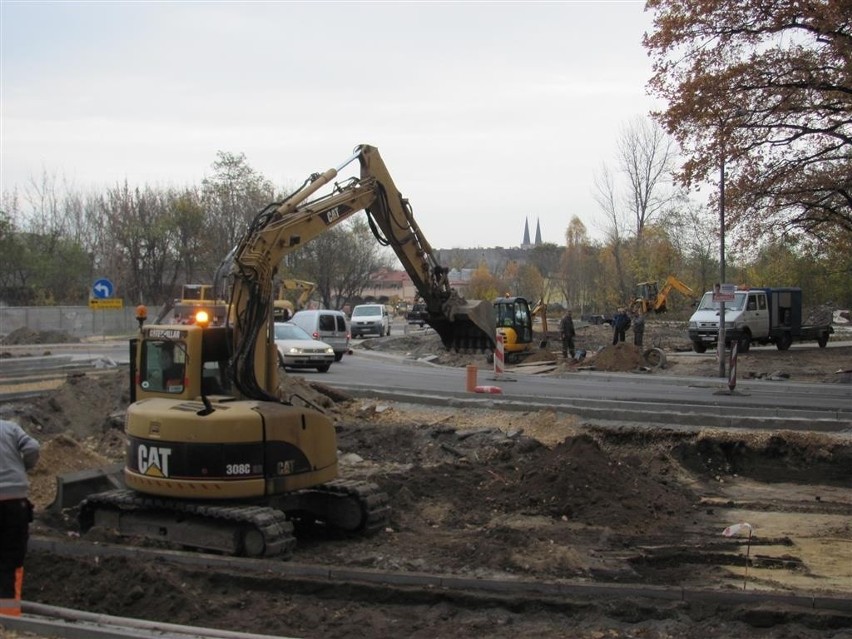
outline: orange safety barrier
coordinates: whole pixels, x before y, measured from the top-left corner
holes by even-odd
[[[473,392],[477,384],[477,365],[467,365],[466,370],[467,375],[466,378],[466,392]]]

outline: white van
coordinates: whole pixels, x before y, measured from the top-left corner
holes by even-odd
[[[349,351],[350,336],[345,315],[342,311],[322,309],[318,310],[298,310],[289,321],[297,325],[310,335],[313,339],[325,342],[334,348],[335,361],[340,361],[345,353]]]
[[[374,334],[380,336],[390,335],[391,331],[390,317],[387,308],[382,304],[363,304],[355,307],[352,312],[351,321],[351,327],[352,337],[356,338],[366,334]]]

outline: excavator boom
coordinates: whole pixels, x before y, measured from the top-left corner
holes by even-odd
[[[448,270],[437,263],[432,250],[414,219],[410,204],[398,191],[377,149],[362,144],[351,157],[338,167],[311,176],[302,187],[284,201],[267,207],[256,218],[235,251],[231,275],[233,282],[231,301],[236,310],[235,343],[244,346],[235,358],[242,374],[235,376],[235,383],[247,397],[265,399],[260,387],[270,387],[269,371],[260,367],[254,354],[259,348],[266,348],[262,329],[269,310],[266,306],[272,298],[272,282],[277,266],[285,255],[361,210],[367,213],[370,227],[380,243],[392,247],[430,311],[426,322],[436,330],[445,346],[455,350],[493,350],[496,344],[494,312],[490,302],[464,299],[448,284]],[[310,200],[311,196],[335,179],[339,170],[356,159],[360,162],[360,177],[334,185],[333,193]]]

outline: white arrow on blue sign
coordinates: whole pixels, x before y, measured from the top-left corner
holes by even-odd
[[[95,281],[92,289],[94,297],[100,299],[105,299],[113,297],[114,289],[113,283],[108,279],[102,278]]]

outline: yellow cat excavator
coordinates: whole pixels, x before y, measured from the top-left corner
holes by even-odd
[[[139,335],[132,343],[134,356],[131,363],[132,395],[124,422],[128,443],[123,477],[126,488],[89,494],[78,506],[81,531],[97,526],[126,535],[151,537],[164,542],[225,553],[260,557],[290,555],[295,545],[296,532],[321,528],[368,534],[385,527],[388,514],[387,496],[373,484],[339,479],[335,427],[321,409],[279,387],[277,354],[272,327],[273,286],[277,268],[285,255],[363,209],[378,241],[392,247],[414,282],[428,310],[427,320],[448,348],[492,350],[495,343],[494,307],[487,301],[466,300],[448,285],[447,269],[439,265],[413,217],[412,209],[396,188],[376,148],[364,145],[340,166],[312,176],[292,195],[261,210],[230,255],[228,318],[224,326],[214,326],[198,316],[192,324],[145,325],[146,309],[138,307]],[[310,198],[335,179],[339,170],[357,159],[361,174],[333,187],[330,194]]]

